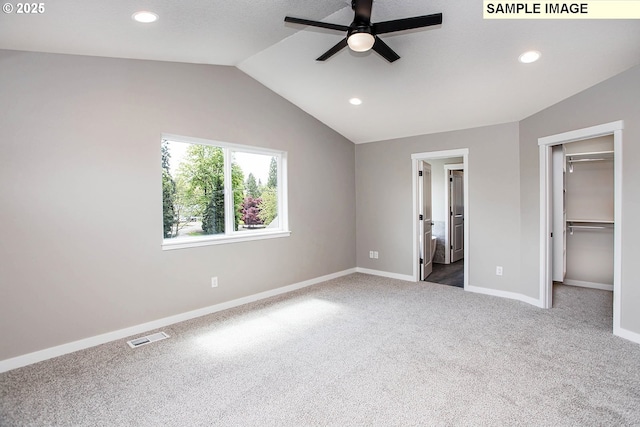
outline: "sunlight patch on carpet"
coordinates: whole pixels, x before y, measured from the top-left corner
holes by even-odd
[[[277,307],[273,307],[253,313],[226,325],[222,325],[214,331],[204,334],[196,339],[196,344],[206,349],[209,353],[224,356],[231,356],[248,351],[258,346],[275,345],[304,332],[308,329],[335,316],[340,309],[340,305],[319,299],[311,299]]]

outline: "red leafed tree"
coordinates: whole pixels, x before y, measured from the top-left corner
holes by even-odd
[[[263,221],[259,217],[260,209],[260,205],[262,202],[261,198],[246,197],[243,202],[240,212],[242,213],[242,220],[247,228],[253,228],[257,225],[263,224]]]

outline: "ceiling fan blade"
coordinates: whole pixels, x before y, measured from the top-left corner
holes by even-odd
[[[381,34],[430,26],[442,24],[442,13],[428,15],[395,20],[380,22],[371,25],[373,34]]]
[[[370,24],[372,5],[372,0],[353,0],[353,10],[355,11],[355,15],[356,21],[365,22],[363,23]]]
[[[316,21],[298,18],[286,16],[284,20],[286,22],[304,25],[312,26],[345,32],[349,30],[349,27],[347,26]]]
[[[389,46],[376,36],[374,45],[373,45],[372,49],[385,58],[388,62],[394,62],[401,57],[395,53]]]
[[[345,38],[342,40],[330,49],[325,53],[316,59],[318,61],[324,61],[332,56],[347,46],[347,38]]]

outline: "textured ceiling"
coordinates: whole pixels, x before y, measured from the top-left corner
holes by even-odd
[[[170,0],[57,0],[46,3],[43,15],[0,14],[0,48],[22,50],[225,65],[234,65],[354,142],[360,143],[520,120],[567,97],[640,63],[640,20],[595,21],[543,20],[482,20],[482,3],[465,0],[375,0],[373,6],[372,22],[443,12],[442,26],[383,35],[382,39],[400,55],[401,59],[390,65],[374,52],[355,53],[345,49],[325,62],[316,62],[316,58],[340,40],[343,35],[329,30],[285,24],[282,19],[287,15],[348,25],[354,17],[349,2],[342,0],[317,1],[313,0],[192,0],[185,2]],[[143,9],[152,10],[161,17],[155,24],[142,25],[131,20],[132,12]],[[517,56],[529,48],[543,52],[541,60],[532,64],[519,64]],[[361,97],[364,103],[356,108],[347,102],[353,96]]]

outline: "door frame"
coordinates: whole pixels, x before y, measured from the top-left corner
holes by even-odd
[[[551,239],[552,211],[552,167],[551,154],[553,146],[607,135],[614,135],[614,268],[613,313],[613,334],[621,335],[620,327],[621,291],[622,225],[622,131],[624,127],[623,120],[549,136],[538,139],[539,151],[540,183],[540,286],[539,290],[540,304],[542,308],[552,308],[552,243]]]
[[[453,157],[462,157],[464,162],[462,162],[464,174],[463,182],[464,188],[463,194],[464,200],[464,213],[465,217],[464,228],[464,256],[465,260],[464,267],[464,287],[466,290],[469,285],[469,247],[470,236],[469,229],[470,225],[469,216],[469,176],[468,172],[469,158],[469,148],[456,149],[417,153],[411,154],[412,166],[412,218],[413,226],[412,230],[413,252],[413,280],[418,283],[420,270],[419,259],[419,249],[420,244],[418,207],[419,196],[418,179],[419,161],[423,160],[427,161],[435,159],[441,159]]]
[[[459,163],[457,164],[448,164],[444,165],[445,175],[445,183],[444,181],[445,189],[444,193],[445,195],[445,206],[449,208],[451,203],[450,198],[450,182],[447,178],[451,177],[450,171],[455,170],[462,170],[464,174],[464,164]],[[451,249],[446,249],[451,247],[450,239],[451,229],[450,216],[449,211],[445,216],[445,264],[450,264],[451,260]],[[465,189],[463,184],[463,200],[464,198]]]

